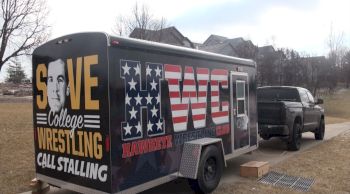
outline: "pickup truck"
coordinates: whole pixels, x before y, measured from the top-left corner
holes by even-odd
[[[324,109],[318,105],[323,104],[323,100],[319,98],[316,102],[312,95],[307,89],[299,87],[283,86],[266,86],[257,88],[258,118],[259,133],[261,138],[267,140],[273,137],[280,137],[287,141],[287,149],[295,151],[300,149],[302,133],[310,131],[314,133],[316,140],[323,140],[325,131]]]

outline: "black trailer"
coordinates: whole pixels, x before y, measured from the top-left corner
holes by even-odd
[[[84,193],[136,193],[180,177],[188,178],[194,187],[205,192],[211,192],[218,185],[226,160],[254,150],[258,147],[256,89],[256,66],[253,61],[174,46],[133,39],[110,36],[104,33],[77,33],[52,40],[33,51],[33,110],[36,174],[37,178],[52,185]]]

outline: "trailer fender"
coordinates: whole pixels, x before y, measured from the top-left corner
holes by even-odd
[[[222,139],[220,138],[202,138],[196,140],[185,142],[182,153],[179,171],[179,177],[181,177],[193,179],[197,179],[198,168],[201,155],[203,148],[204,148],[209,145],[215,145],[220,150],[222,158],[224,162],[224,166],[226,167],[226,161],[224,158],[224,152],[223,148]]]

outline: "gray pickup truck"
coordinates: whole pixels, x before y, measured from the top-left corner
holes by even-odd
[[[318,105],[323,103],[322,98],[315,101],[313,96],[307,89],[299,87],[281,86],[268,86],[264,87],[257,88],[258,112],[259,135],[266,141],[272,137],[280,137],[287,141],[287,148],[290,150],[299,150],[301,141],[302,133],[310,131],[314,133],[316,140],[323,140],[325,131],[324,109]]]

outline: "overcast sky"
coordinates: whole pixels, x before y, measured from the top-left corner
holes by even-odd
[[[292,48],[302,53],[307,53],[311,55],[325,55],[327,52],[326,41],[332,25],[334,32],[338,34],[343,33],[345,45],[350,48],[350,0],[344,0],[229,0],[139,0],[138,3],[147,5],[154,17],[165,17],[171,26],[175,26],[182,34],[194,42],[203,43],[209,35],[214,34],[224,36],[230,38],[241,37],[252,40],[255,45],[262,46],[269,44],[273,44],[276,48],[283,47]],[[52,32],[51,39],[67,34],[84,31],[102,31],[110,33],[116,18],[119,14],[124,15],[128,14],[137,1],[134,0],[48,0],[48,5],[50,9],[49,23],[52,27]],[[24,64],[26,69],[26,73],[29,74],[31,64]],[[1,72],[0,81],[4,79],[5,70]]]

